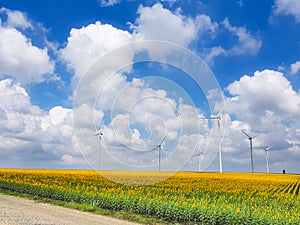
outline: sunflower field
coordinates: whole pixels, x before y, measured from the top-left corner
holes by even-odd
[[[106,176],[104,177],[95,171],[89,170],[38,170],[16,169],[0,169],[0,189],[23,193],[42,198],[48,198],[63,201],[89,204],[95,207],[113,210],[123,210],[163,219],[166,223],[199,224],[213,224],[217,225],[230,224],[260,224],[265,225],[270,224],[300,224],[300,175],[276,174],[225,173],[179,172],[167,179],[153,185],[126,185],[130,179],[142,184],[165,174],[161,172],[105,171]],[[120,182],[113,182],[105,178],[109,176],[119,179]]]

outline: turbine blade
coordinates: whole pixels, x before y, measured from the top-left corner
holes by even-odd
[[[205,120],[214,119],[220,119],[220,116],[216,115],[218,116],[211,115],[213,116],[206,117],[203,117],[199,115],[198,114],[198,119],[207,119]]]
[[[166,135],[165,135],[162,140],[159,144],[158,146],[161,146],[164,141],[165,141]]]
[[[220,116],[223,111],[224,111],[225,107],[225,102],[221,109],[217,115],[218,116]]]
[[[219,121],[221,127],[225,129],[225,128],[227,126],[223,125],[227,123],[224,123],[220,116],[219,117],[218,121]]]
[[[158,151],[159,146],[156,146],[151,149],[149,151],[157,150]]]
[[[126,145],[126,143],[124,143],[120,140],[117,138],[118,139],[113,142],[116,142],[109,145],[117,147],[123,147],[127,149],[130,149],[130,146]]]
[[[247,137],[252,139],[253,138],[249,135],[243,130],[241,130],[242,134],[243,132],[245,136],[246,134]]]
[[[266,151],[267,151],[273,147],[271,146],[268,147],[263,149]]]
[[[213,116],[209,117],[198,117],[198,119],[205,120],[212,120],[217,119],[215,120],[219,120],[221,119],[217,116]]]
[[[210,117],[203,117],[202,115],[198,115],[197,118],[199,119],[206,120],[213,119]]]

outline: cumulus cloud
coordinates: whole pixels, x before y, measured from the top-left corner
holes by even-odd
[[[0,148],[1,162],[2,166],[7,160],[12,164],[9,166],[28,166],[27,161],[36,165],[46,166],[59,167],[64,165],[63,163],[67,158],[62,155],[70,155],[78,159],[79,153],[74,150],[73,141],[72,110],[58,106],[54,107],[47,112],[32,104],[29,96],[27,92],[20,84],[15,82],[10,79],[5,79],[0,81],[0,98],[1,106],[0,115],[1,133],[0,137],[1,141]],[[81,161],[78,162],[73,165],[80,165]]]
[[[275,13],[275,14],[290,15],[294,16],[297,22],[300,22],[300,2],[297,0],[275,0],[275,5],[274,3],[273,9]]]
[[[5,80],[1,80],[0,87],[1,91],[0,95],[1,103],[2,107],[5,107],[7,110],[12,111],[17,110],[15,111],[26,113],[34,113],[35,109],[31,107],[30,98],[26,90],[19,85],[14,84],[12,80],[10,79],[3,79]],[[29,111],[32,110],[34,111]]]
[[[131,38],[131,34],[126,31],[118,29],[108,24],[102,24],[101,22],[97,22],[94,24],[89,24],[88,26],[77,29],[73,28],[70,32],[70,36],[68,38],[67,44],[65,48],[61,50],[60,56],[67,64],[69,69],[74,70],[77,77],[82,77],[84,73],[95,61],[108,52],[120,46],[130,43]]]
[[[228,50],[227,51],[228,54],[236,55],[247,54],[253,55],[257,53],[261,47],[262,43],[262,42],[253,36],[246,28],[242,27],[236,27],[231,25],[227,17],[223,22],[224,27],[230,32],[238,38],[238,43]]]
[[[238,80],[230,84],[227,88],[227,90],[231,96],[227,102],[227,113],[234,118],[227,121],[228,131],[224,146],[225,155],[230,152],[231,155],[226,156],[228,160],[234,163],[239,156],[243,162],[243,156],[245,161],[249,155],[249,141],[239,132],[242,128],[254,135],[260,134],[254,139],[254,158],[260,162],[260,169],[263,170],[263,148],[273,144],[273,160],[272,167],[278,171],[281,171],[282,167],[286,162],[282,162],[283,155],[290,154],[291,149],[299,153],[299,144],[297,149],[295,145],[298,135],[294,132],[299,126],[299,122],[300,115],[299,111],[300,103],[300,94],[292,88],[291,84],[284,76],[281,72],[270,70],[256,71],[253,76],[245,75]],[[289,168],[294,168],[299,157],[291,161]]]
[[[167,9],[163,8],[163,6],[159,3],[157,3],[151,7],[146,7],[140,6],[138,10],[139,16],[132,27],[137,38],[137,39],[148,40],[158,40],[174,42],[180,45],[184,46],[188,46],[191,42],[197,38],[197,28],[194,21],[190,18],[182,15],[178,13],[173,13]]]
[[[298,61],[290,65],[292,75],[293,74],[297,74],[300,69],[300,61]]]
[[[203,54],[205,61],[209,64],[213,64],[215,58],[222,55],[224,56],[243,55],[253,55],[257,54],[261,47],[262,43],[259,39],[252,34],[244,27],[239,27],[231,25],[229,20],[227,17],[222,23],[213,22],[209,16],[205,15],[199,15],[196,19],[197,24],[201,24],[200,26],[198,25],[199,29],[199,34],[210,35],[211,38],[218,38],[218,34],[224,29],[230,33],[228,34],[237,37],[237,42],[230,47],[225,48],[221,45],[217,46],[214,46],[210,48],[204,48]]]
[[[100,118],[99,123],[103,123],[103,133],[105,133],[105,142],[116,159],[129,163],[138,160],[137,156],[125,148],[121,149],[112,145],[118,145],[120,141],[131,149],[146,149],[158,143],[164,136],[167,129],[166,145],[170,151],[184,135],[188,137],[197,133],[197,109],[189,103],[171,98],[167,90],[150,88],[151,82],[147,82],[143,79],[130,79],[120,72],[110,76],[113,72],[110,68],[119,57],[114,55],[113,60],[103,61],[105,57],[101,59],[101,66],[89,69],[88,74],[95,74],[85,78],[78,92],[84,91],[84,95],[76,95],[77,104],[74,110],[75,114],[82,112],[76,117],[78,140],[81,150],[93,167],[97,167],[98,160],[95,156],[98,152],[92,147],[97,145],[97,140],[93,135],[94,126],[91,122],[94,115],[92,111],[94,106],[99,112]],[[201,15],[197,18],[197,23],[189,17],[182,16],[178,10],[175,14],[158,3],[150,7],[140,6],[138,11],[139,15],[132,28],[133,33],[114,28],[113,26],[96,22],[80,29],[72,29],[65,48],[61,50],[61,59],[67,62],[69,69],[74,69],[76,78],[80,78],[91,64],[114,48],[134,41],[154,39],[168,41],[187,46],[196,38],[198,32],[208,33],[211,37],[215,35],[218,25],[210,20],[209,16]],[[132,54],[122,55],[128,65],[133,61],[134,50]],[[171,49],[158,49],[158,52],[149,52],[150,57],[157,54]],[[93,92],[99,94],[96,102],[92,95]],[[203,125],[203,133],[207,132],[207,126]],[[140,161],[145,163],[152,157]],[[107,165],[113,161],[106,160]],[[99,71],[105,72],[100,75]],[[111,117],[107,118],[108,113]]]
[[[208,140],[210,128],[217,127],[216,123],[204,121],[198,124],[197,117],[201,112],[191,104],[174,98],[168,90],[151,88],[145,79],[130,79],[120,72],[108,81],[95,77],[88,87],[91,92],[97,89],[103,82],[107,82],[96,102],[91,103],[89,97],[81,96],[81,103],[87,102],[74,109],[78,116],[77,131],[83,138],[80,149],[87,159],[92,159],[92,166],[97,167],[99,150],[99,141],[95,135],[95,125],[93,119],[102,127],[105,138],[104,144],[113,157],[128,164],[157,164],[157,151],[149,151],[141,157],[136,152],[113,146],[122,143],[135,150],[148,149],[161,141],[167,133],[163,147],[167,156],[173,154],[174,158],[164,158],[173,169],[176,160],[187,159],[194,150],[205,156],[205,145]],[[248,141],[239,130],[244,129],[255,134],[260,134],[254,142],[255,158],[260,157],[259,148],[274,143],[278,162],[282,151],[297,155],[300,135],[299,126],[299,93],[294,90],[281,72],[265,70],[255,72],[253,76],[246,75],[229,85],[227,89],[229,95],[227,108],[228,112],[223,115],[222,121],[228,125],[228,134],[224,139],[223,146],[225,165],[232,169],[231,164],[239,165],[245,169],[248,163]],[[74,152],[72,122],[72,110],[58,106],[46,111],[32,105],[29,95],[21,85],[9,79],[0,80],[1,95],[0,120],[2,130],[0,151],[2,155],[12,159],[14,155],[7,152],[4,147],[9,147],[10,151],[16,153],[19,162],[34,155],[36,160],[50,159],[61,165],[81,165],[82,160],[78,152]],[[132,33],[99,22],[77,29],[73,28],[65,46],[60,52],[60,59],[66,62],[69,69],[75,72],[75,79],[80,79],[92,63],[116,47],[140,40],[155,39],[169,41],[188,46],[200,35],[206,34],[212,38],[216,37],[220,24],[213,22],[208,15],[199,15],[194,19],[181,15],[179,10],[172,12],[158,3],[150,7],[139,6],[137,19],[132,27]],[[34,68],[39,73],[25,72],[30,68],[11,66],[17,60],[26,60],[10,49],[7,54],[10,58],[0,58],[6,67],[1,67],[4,71],[2,77],[17,70],[30,74],[28,76],[14,75],[16,79],[23,83],[38,82],[44,79],[42,74],[54,71],[46,49],[40,49],[32,45],[31,41],[12,26],[31,27],[16,19],[12,19],[9,23],[1,25],[0,31],[8,37],[2,40],[3,46],[10,46],[8,40],[12,37],[32,55],[37,55],[37,65],[44,65],[40,69]],[[205,60],[210,62],[219,55],[257,54],[262,43],[245,28],[232,26],[227,18],[221,23],[230,33],[238,38],[237,44],[228,49],[218,46],[211,48]],[[217,149],[217,135],[215,131],[212,135],[211,148]],[[116,164],[112,159],[101,163],[111,167]],[[125,56],[127,62],[132,62],[133,53]],[[104,1],[108,4],[119,3],[116,1]],[[298,71],[297,62],[293,68],[292,71]],[[31,65],[30,59],[25,65]],[[45,71],[46,65],[51,66]],[[210,161],[204,162],[208,166]],[[196,143],[198,148],[193,149]],[[111,118],[106,117],[109,113]]]
[[[33,26],[29,21],[27,17],[23,12],[15,10],[11,10],[3,7],[1,8],[0,9],[0,14],[5,14],[7,15],[7,19],[4,25],[10,27],[15,27],[19,28],[26,29],[28,28],[33,29]]]
[[[158,145],[166,135],[165,144],[165,150],[171,154],[181,140],[182,134],[189,135],[195,134],[199,130],[197,124],[197,109],[191,105],[177,98],[177,100],[170,97],[170,91],[163,89],[155,89],[150,87],[151,83],[160,78],[149,78],[139,79],[135,78],[132,82],[126,80],[124,75],[119,74],[115,74],[113,78],[106,84],[96,103],[92,102],[89,107],[82,105],[75,109],[75,126],[77,129],[77,139],[81,150],[92,167],[96,168],[98,162],[94,157],[99,153],[92,146],[97,146],[97,139],[93,138],[93,123],[88,126],[84,125],[83,119],[91,122],[93,106],[106,114],[100,124],[103,124],[102,129],[104,140],[104,144],[107,148],[109,153],[106,157],[105,163],[112,168],[113,164],[109,165],[113,157],[115,159],[133,167],[138,166],[151,167],[153,163],[157,163],[157,157],[153,158],[156,154],[152,153],[154,146]],[[79,109],[84,106],[86,112],[81,115]],[[183,153],[184,157],[189,156]],[[111,118],[106,118],[108,114]]]
[[[202,15],[198,15],[195,20],[195,23],[198,29],[200,34],[207,33],[213,38],[215,37],[218,29],[218,23],[212,21],[210,17],[204,14],[200,14]]]
[[[2,11],[8,12],[10,20],[7,20],[7,25],[0,25],[0,37],[1,35],[0,44],[0,78],[7,77],[11,77],[23,84],[38,83],[46,80],[53,76],[54,67],[54,63],[49,57],[47,48],[39,48],[33,45],[30,39],[28,38],[15,28],[11,25],[17,26],[21,26],[24,28],[29,26],[29,24],[25,23],[27,21],[22,17],[24,21],[22,19],[16,20],[18,19],[13,20],[14,16],[10,15],[12,14],[23,15],[18,11],[14,11],[12,12],[2,8]]]
[[[188,46],[197,39],[197,34],[206,34],[213,38],[216,34],[218,28],[218,24],[212,21],[208,15],[199,15],[194,19],[181,15],[179,10],[173,12],[163,7],[160,3],[157,3],[150,7],[140,6],[138,10],[138,17],[133,25],[131,23],[132,32],[130,32],[116,28],[111,25],[97,22],[78,29],[73,28],[70,32],[65,48],[61,49],[60,54],[60,59],[67,63],[68,68],[75,71],[75,79],[80,79],[89,67],[102,56],[114,49],[133,42],[144,40],[159,40],[173,42],[184,46]],[[219,50],[218,53],[214,50],[211,55],[221,54]],[[128,56],[130,60],[134,56],[132,55]],[[148,54],[157,54],[157,52],[152,52]],[[160,48],[158,51],[162,51]]]
[[[220,25],[212,20],[208,15],[202,14],[198,15],[194,18],[182,15],[180,9],[174,12],[167,9],[160,3],[156,3],[150,7],[140,6],[137,11],[138,17],[133,24],[130,24],[132,32],[118,29],[108,24],[104,24],[97,22],[78,29],[72,28],[65,47],[60,51],[60,58],[67,63],[69,69],[74,70],[77,78],[80,78],[95,61],[113,49],[123,45],[138,41],[147,40],[157,40],[173,42],[186,47],[190,46],[193,42],[199,39],[204,43],[208,36],[210,40],[217,37]],[[256,54],[261,46],[261,42],[252,35],[243,27],[235,27],[230,24],[228,18],[221,24],[234,35],[238,37],[238,43],[228,50],[221,46],[215,46],[208,50],[205,54],[206,61],[210,63],[216,56],[225,55]],[[155,52],[149,52],[149,54],[159,54]]]
[[[285,114],[287,116],[294,116],[299,115],[300,99],[298,93],[292,89],[292,87],[290,83],[284,76],[281,72],[270,70],[256,71],[252,77],[246,75],[240,78],[240,80],[233,83],[228,86],[228,90],[230,94],[234,96],[232,102],[238,106],[238,101],[248,102],[248,104],[243,104],[243,107],[236,107],[235,110],[240,110],[244,113],[245,109],[248,109],[248,113],[244,114],[244,117],[250,114],[253,115],[265,115],[269,109],[269,111],[275,111],[281,114]]]
[[[250,160],[249,140],[241,132],[242,128],[252,135],[258,135],[253,142],[255,167],[255,171],[265,171],[263,148],[273,144],[270,161],[271,171],[281,172],[283,166],[289,170],[295,169],[299,158],[299,121],[300,94],[292,88],[291,84],[281,72],[270,70],[263,71],[257,71],[252,75],[245,75],[227,87],[228,94],[226,111],[222,116],[222,124],[227,124],[226,135],[223,140],[224,169],[248,171],[251,167]],[[201,168],[208,167],[213,163],[213,168],[218,169],[210,154],[216,153],[218,140],[216,130],[211,135],[209,151],[205,152],[209,138],[210,127],[208,121],[196,125],[195,118],[201,113],[191,105],[169,98],[166,90],[153,90],[147,86],[147,82],[137,78],[132,84],[124,79],[126,90],[122,89],[122,93],[116,103],[119,108],[117,114],[113,114],[112,121],[103,127],[107,145],[113,157],[130,165],[145,165],[158,162],[155,152],[148,152],[142,156],[134,152],[127,151],[129,149],[149,149],[150,144],[157,143],[164,135],[162,131],[167,130],[167,136],[164,147],[166,154],[177,155],[176,160],[183,160],[189,153],[191,157],[191,151],[184,152],[191,149],[196,153],[200,152],[203,158]],[[149,127],[153,134],[158,131],[156,138],[145,141],[145,130],[140,129]],[[112,144],[119,144],[120,141],[129,148],[124,153],[124,148],[114,148]],[[197,160],[192,158],[189,168],[197,169]],[[288,163],[282,159],[287,154],[294,158]],[[170,168],[175,168],[167,156],[163,159],[169,163]],[[91,154],[96,166],[95,152],[90,148]],[[211,126],[216,128],[217,124],[212,122]],[[92,139],[88,139],[84,142],[92,143]],[[176,154],[174,152],[173,146],[177,147]],[[195,148],[195,143],[202,147]],[[145,100],[142,96],[149,96]],[[121,105],[124,99],[126,104]],[[179,127],[183,133],[178,132]],[[131,101],[125,101],[128,97]]]

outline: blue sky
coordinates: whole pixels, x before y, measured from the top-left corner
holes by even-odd
[[[168,64],[161,64],[156,62],[136,63],[130,52],[124,58],[114,55],[114,49],[126,45],[149,40],[155,40],[178,45],[200,57],[208,66],[220,85],[226,105],[222,112],[223,158],[223,171],[251,171],[248,139],[239,131],[243,130],[258,137],[254,139],[254,153],[255,171],[262,172],[266,170],[264,148],[272,145],[270,152],[270,172],[280,172],[285,168],[288,172],[299,173],[300,148],[300,4],[298,0],[253,1],[249,0],[211,1],[153,1],[97,0],[55,1],[19,1],[3,0],[0,4],[0,103],[1,142],[0,147],[0,167],[95,168],[99,165],[99,141],[93,135],[101,124],[104,136],[101,146],[103,152],[100,158],[102,169],[157,169],[157,151],[149,151],[140,156],[139,151],[155,146],[166,136],[163,145],[165,152],[163,170],[198,170],[198,159],[191,156],[201,152],[203,169],[218,171],[217,142],[217,124],[212,121],[198,120],[196,115],[203,117],[218,113],[222,107],[218,104],[210,105],[209,96],[198,87],[196,81],[183,71]],[[95,62],[101,65],[101,58],[112,52],[114,62],[131,62],[123,71],[114,71],[114,76],[104,83],[102,75],[86,73]],[[150,59],[158,59],[156,54],[163,53],[163,49],[147,49]],[[74,134],[73,112],[76,118]],[[86,77],[95,78],[91,84]],[[88,95],[96,93],[91,100]],[[116,147],[121,141],[123,147]]]

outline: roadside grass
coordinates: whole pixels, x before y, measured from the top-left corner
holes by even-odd
[[[78,210],[92,213],[111,217],[122,220],[139,223],[141,224],[158,225],[162,225],[171,224],[161,219],[144,215],[139,214],[128,211],[123,211],[125,210],[118,211],[106,209],[104,209],[87,204],[81,204],[73,202],[67,202],[45,198],[41,198],[38,196],[34,196],[22,193],[5,190],[0,188],[0,193],[28,199],[43,203],[46,203],[50,204],[64,207]],[[190,222],[189,225],[193,225]]]

